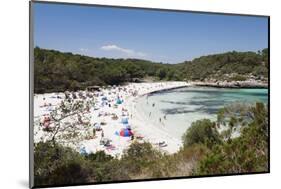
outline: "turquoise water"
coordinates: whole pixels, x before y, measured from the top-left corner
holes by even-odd
[[[244,103],[254,103],[258,101],[265,103],[268,103],[268,89],[230,89],[220,88],[198,87],[186,87],[152,94],[148,96],[141,97],[137,102],[136,106],[137,110],[145,120],[157,127],[168,132],[172,136],[180,139],[182,135],[191,124],[193,122],[199,119],[208,118],[212,120],[216,120],[216,114],[219,109],[228,104],[237,102]]]

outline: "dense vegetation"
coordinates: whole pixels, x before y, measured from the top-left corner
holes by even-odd
[[[203,80],[207,79],[228,80],[245,80],[251,76],[256,79],[263,79],[267,78],[268,72],[268,48],[263,50],[257,53],[253,52],[236,52],[236,51],[213,55],[204,56],[197,58],[190,62],[187,62],[177,65],[182,68],[181,70],[185,77],[189,80]]]
[[[96,58],[68,53],[63,53],[58,51],[42,49],[37,47],[34,50],[34,79],[35,93],[39,93],[59,91],[84,89],[88,86],[95,85],[116,85],[131,81],[139,81],[143,79],[150,78],[154,80],[207,80],[211,79],[220,80],[244,80],[250,78],[266,80],[268,75],[268,48],[258,52],[231,52],[220,54],[205,56],[187,62],[176,64],[171,64],[155,63],[147,60],[131,59],[120,59]]]
[[[146,142],[133,142],[120,159],[115,158],[101,151],[94,154],[82,155],[70,148],[64,147],[59,144],[51,142],[42,142],[35,144],[35,185],[40,186],[52,184],[73,184],[78,183],[116,181],[121,180],[152,178],[198,175],[227,174],[257,172],[268,172],[268,109],[263,103],[256,103],[256,105],[245,105],[239,104],[223,108],[218,114],[218,118],[216,122],[205,119],[194,122],[183,136],[183,146],[181,150],[174,154],[168,155],[153,148],[151,144]],[[224,132],[218,132],[219,127],[224,126]],[[239,131],[240,135],[234,135]]]

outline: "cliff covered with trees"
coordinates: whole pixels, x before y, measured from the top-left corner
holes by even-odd
[[[68,90],[75,90],[84,89],[88,86],[95,85],[118,85],[126,82],[139,81],[148,78],[155,80],[167,80],[206,81],[243,81],[249,79],[263,81],[267,82],[268,76],[268,48],[257,53],[253,52],[229,52],[220,54],[205,56],[181,63],[177,64],[170,64],[158,63],[145,60],[135,59],[122,59],[96,58],[75,54],[43,49],[36,47],[34,50],[34,83],[35,93],[56,92]]]

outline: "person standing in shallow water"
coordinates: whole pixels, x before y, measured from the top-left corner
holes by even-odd
[[[105,137],[104,136],[104,131],[102,130],[101,134],[101,138]]]
[[[155,105],[155,103],[153,103],[152,106],[153,108]]]
[[[95,137],[96,133],[96,129],[94,127],[93,129],[93,137]]]

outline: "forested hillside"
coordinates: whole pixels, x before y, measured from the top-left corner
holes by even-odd
[[[185,78],[189,80],[196,80],[213,79],[222,80],[226,79],[235,80],[244,80],[250,77],[263,80],[268,77],[268,48],[263,50],[257,53],[253,52],[236,52],[236,51],[219,54],[204,56],[197,58],[192,61],[182,63],[177,65],[180,69]]]
[[[144,78],[149,77],[155,80],[207,80],[211,79],[220,80],[244,80],[250,78],[262,80],[266,80],[268,73],[268,50],[265,49],[258,53],[252,52],[231,52],[215,55],[203,56],[187,62],[176,64],[169,64],[157,63],[145,60],[133,59],[122,59],[96,58],[69,53],[63,53],[58,51],[42,49],[37,46],[34,50],[34,79],[35,93],[39,93],[59,91],[84,89],[88,86],[93,85],[108,85],[121,84],[125,82],[137,81]]]

